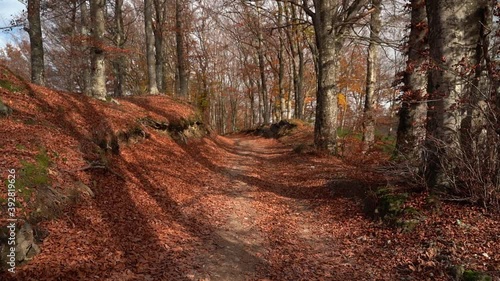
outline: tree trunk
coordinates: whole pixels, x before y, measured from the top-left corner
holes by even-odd
[[[259,24],[258,28],[257,33],[258,41],[257,51],[259,68],[260,78],[260,84],[261,96],[263,104],[263,120],[264,124],[270,124],[270,106],[268,96],[267,82],[265,70],[265,63],[263,45],[263,38],[262,31]]]
[[[87,2],[89,1],[83,0],[80,6],[81,20],[81,33],[84,38],[82,41],[81,52],[82,61],[81,65],[82,71],[82,92],[87,96],[92,96],[91,70],[90,72],[91,67],[89,61],[89,57],[90,57],[89,53],[88,44],[91,34],[89,30],[90,25],[89,24],[89,12]]]
[[[429,42],[431,59],[437,64],[430,73],[428,89],[431,101],[428,106],[433,109],[429,113],[428,134],[427,139],[430,152],[428,181],[430,186],[437,188],[441,187],[446,188],[451,186],[455,182],[457,157],[460,153],[460,126],[464,116],[464,107],[461,101],[469,98],[473,86],[470,82],[470,69],[478,64],[476,60],[476,50],[477,44],[480,39],[481,20],[480,16],[485,1],[463,1],[444,0],[440,1],[427,1],[426,5],[429,22]]]
[[[426,101],[427,91],[427,70],[423,69],[424,64],[427,60],[425,52],[428,48],[427,36],[428,32],[427,17],[425,7],[425,0],[411,0],[411,26],[408,44],[408,57],[403,79],[404,85],[403,90],[402,103],[399,112],[399,123],[397,135],[397,143],[396,147],[397,151],[407,159],[413,167],[420,167],[422,163],[423,150],[426,133],[425,125],[426,127],[427,105]]]
[[[119,53],[116,59],[113,64],[115,75],[114,96],[122,96],[124,92],[125,78],[126,71],[125,66],[125,58],[122,53]],[[123,17],[122,12],[123,0],[115,0],[115,36],[114,40],[115,44],[118,49],[123,50],[125,41],[125,37],[123,25]]]
[[[363,135],[362,139],[363,143],[363,152],[367,152],[373,145],[375,141],[375,123],[373,109],[374,111],[375,97],[375,87],[377,82],[378,49],[378,43],[381,25],[380,17],[381,1],[379,0],[372,0],[372,8],[374,9],[371,15],[370,26],[370,41],[368,49],[367,62],[367,69],[366,88],[364,108],[363,129]]]
[[[305,119],[304,109],[305,107],[305,98],[303,86],[304,75],[305,67],[304,52],[300,44],[299,39],[297,39],[297,59],[298,57],[297,66],[298,70],[296,83],[295,87],[296,87],[295,91],[296,107],[295,109],[297,113],[297,118],[303,120]]]
[[[148,92],[153,95],[159,94],[157,83],[156,70],[156,62],[155,55],[156,57],[155,46],[155,40],[152,21],[153,21],[153,6],[152,0],[144,0],[144,13],[145,29],[146,49],[146,53],[148,76]]]
[[[183,0],[175,0],[175,22],[176,26],[175,30],[177,63],[177,77],[178,81],[177,92],[178,96],[185,98],[189,97],[188,96],[188,77],[186,61],[186,54],[184,39],[184,26],[182,20],[182,14],[183,6],[181,2]]]
[[[317,101],[316,116],[314,132],[314,141],[317,148],[321,150],[326,150],[332,153],[336,153],[337,123],[337,75],[339,58],[338,53],[342,45],[334,31],[332,14],[334,9],[333,4],[328,1],[316,0],[315,2],[316,13],[313,18],[318,56],[319,69],[317,83]]]
[[[44,53],[42,35],[40,13],[40,0],[28,0],[28,20],[29,24],[28,33],[29,34],[31,51],[30,50],[31,66],[31,82],[40,85],[45,85],[44,62]]]
[[[466,114],[462,122],[461,134],[462,142],[466,151],[471,155],[477,155],[481,151],[477,151],[480,147],[484,148],[486,140],[486,134],[488,102],[495,96],[491,95],[494,78],[489,76],[489,56],[490,44],[488,35],[492,29],[492,7],[489,7],[488,1],[478,1],[476,19],[480,25],[477,28],[477,39],[475,51],[475,57],[469,63],[469,67],[474,67],[475,70],[472,77],[472,83],[468,85],[468,103],[466,107]]]
[[[337,121],[337,113],[338,109],[337,100],[337,89],[338,53],[341,43],[337,41],[339,39],[329,35],[326,27],[321,34],[318,35],[319,67],[318,87],[317,96],[317,103],[315,127],[315,144],[318,149],[322,150],[326,150],[332,153],[336,153]]]
[[[71,59],[69,62],[69,67],[67,75],[66,84],[66,89],[71,92],[75,92],[75,73],[78,71],[76,63],[77,63],[77,60]],[[71,3],[71,28],[70,37],[74,39],[77,34],[77,16],[78,4],[76,1]],[[69,53],[72,58],[76,57],[78,54],[76,49],[79,48],[74,44],[70,44],[69,49]]]
[[[344,35],[348,32],[348,28],[360,17],[359,12],[366,1],[360,0],[352,1],[348,7],[346,1],[341,1],[319,0],[314,0],[314,4],[315,12],[312,12],[304,3],[303,8],[311,18],[312,16],[318,54],[318,73],[317,102],[314,139],[316,147],[320,150],[325,150],[336,154],[337,122],[338,105],[337,94],[338,94],[337,83],[339,55],[345,39]]]
[[[254,127],[258,122],[258,116],[257,111],[255,107],[255,96],[254,89],[255,83],[251,76],[249,75],[248,79],[249,81],[250,90],[249,97],[250,101],[251,121],[251,127]]]
[[[279,36],[279,41],[278,62],[279,60],[278,79],[279,94],[280,104],[280,119],[285,121],[286,117],[286,103],[284,89],[284,74],[285,70],[284,59],[284,42],[281,29],[280,31]],[[277,1],[278,7],[278,26],[281,27],[283,23],[283,9],[281,1]]]
[[[91,63],[92,73],[92,88],[91,92],[93,97],[102,100],[106,100],[106,85],[105,62],[105,52],[103,48],[104,44],[105,20],[105,16],[104,12],[105,6],[105,0],[91,0],[91,21],[93,22],[92,35],[93,42],[92,47],[92,59]]]
[[[288,38],[291,55],[292,64],[292,77],[295,103],[294,110],[294,117],[297,119],[304,119],[304,101],[303,88],[304,66],[304,52],[303,52],[301,40],[303,40],[300,29],[296,26],[299,22],[297,10],[294,4],[290,3],[290,7],[285,10],[285,17],[287,20],[287,24],[286,33]]]
[[[154,40],[155,43],[156,75],[157,86],[160,92],[165,93],[166,91],[166,85],[165,62],[164,37],[164,28],[166,8],[165,9],[166,4],[165,1],[159,0],[153,0],[155,8],[155,20],[156,24],[153,26]]]

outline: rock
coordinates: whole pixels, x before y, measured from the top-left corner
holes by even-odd
[[[10,108],[6,105],[0,100],[0,117],[6,117],[11,115],[12,113],[12,109]]]
[[[36,245],[34,236],[34,232],[32,227],[29,223],[25,223],[16,233],[16,261],[20,262],[32,260],[31,259],[40,252],[40,248]]]
[[[33,243],[28,251],[25,256],[25,261],[29,261],[32,260],[34,256],[38,255],[41,251],[40,247],[36,244]]]

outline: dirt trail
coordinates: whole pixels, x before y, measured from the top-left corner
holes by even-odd
[[[250,156],[240,156],[234,155],[228,158],[226,164],[228,167],[224,172],[230,180],[230,189],[226,190],[228,194],[226,203],[229,211],[224,225],[215,231],[216,242],[215,240],[216,249],[204,263],[205,270],[208,274],[207,280],[247,280],[250,278],[256,278],[259,266],[262,266],[262,262],[256,257],[261,256],[265,246],[265,238],[255,224],[256,218],[261,215],[254,207],[253,203],[256,199],[253,194],[257,188],[237,179],[239,176],[243,175],[248,167],[243,163],[248,162]],[[242,155],[249,154],[248,149],[248,144],[238,144],[237,149],[241,150]]]
[[[224,172],[231,181],[231,186],[226,191],[228,196],[224,204],[229,206],[225,223],[222,227],[215,231],[216,235],[216,249],[204,263],[205,273],[205,280],[264,280],[268,278],[286,278],[280,273],[273,272],[272,255],[280,255],[284,258],[289,258],[288,253],[285,255],[282,248],[287,248],[275,244],[281,240],[285,240],[287,244],[301,245],[301,249],[294,249],[296,255],[304,257],[308,255],[316,256],[331,252],[329,245],[332,241],[330,235],[319,234],[312,223],[311,206],[309,201],[298,198],[287,199],[276,193],[275,187],[287,188],[280,182],[280,178],[288,177],[281,167],[284,164],[290,173],[297,173],[295,163],[286,163],[290,153],[290,149],[278,144],[273,140],[243,137],[244,138],[232,138],[235,143],[224,163]],[[305,279],[312,278],[311,274],[308,278],[301,269],[292,267],[293,274]],[[285,212],[275,216],[263,211],[277,208],[283,207]],[[289,264],[290,266],[307,267],[311,265],[299,263],[308,261],[298,259]],[[331,277],[331,273],[319,273],[326,277]],[[264,186],[263,180],[272,179]],[[315,169],[312,165],[308,164],[307,169]],[[290,221],[294,223],[293,227],[289,225]],[[292,191],[294,186],[289,186]]]

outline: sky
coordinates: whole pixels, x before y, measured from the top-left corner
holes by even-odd
[[[23,9],[26,9],[25,5],[18,0],[0,0],[0,27],[4,27],[9,26],[11,20],[13,15],[19,14]],[[19,34],[20,30],[19,29],[12,31],[8,31],[0,30],[0,48],[2,48],[10,41],[12,41],[13,37]]]

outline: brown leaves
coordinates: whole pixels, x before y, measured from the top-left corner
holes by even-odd
[[[427,212],[422,207],[426,194],[413,196],[411,206],[420,209],[427,218],[413,233],[398,233],[364,217],[362,203],[367,190],[381,182],[374,172],[349,165],[334,157],[292,153],[295,142],[311,143],[312,129],[301,125],[295,135],[284,137],[285,145],[275,140],[240,136],[229,138],[218,137],[190,140],[189,145],[179,145],[163,134],[152,131],[150,138],[123,146],[119,155],[100,154],[91,139],[93,129],[116,132],[135,124],[136,119],[149,115],[158,120],[172,121],[193,114],[190,108],[163,97],[143,97],[121,100],[119,106],[93,101],[81,96],[57,92],[33,86],[34,94],[1,92],[1,98],[15,108],[14,117],[0,120],[0,133],[10,137],[0,139],[0,166],[18,167],[20,159],[32,159],[40,145],[45,146],[55,164],[49,168],[55,184],[62,189],[77,179],[89,186],[95,194],[95,198],[85,198],[66,210],[58,219],[40,224],[51,233],[42,243],[42,253],[26,266],[19,268],[17,277],[22,280],[218,280],[215,274],[217,266],[236,276],[241,273],[247,280],[395,280],[410,276],[416,280],[425,280],[434,273],[434,280],[446,280],[446,265],[467,262],[471,268],[486,269],[499,264],[499,219],[482,215],[479,209],[442,203],[442,215]],[[99,170],[74,171],[99,157],[105,157],[108,165],[115,173]],[[250,271],[244,264],[253,264],[257,270]],[[457,225],[457,219],[468,227]]]

